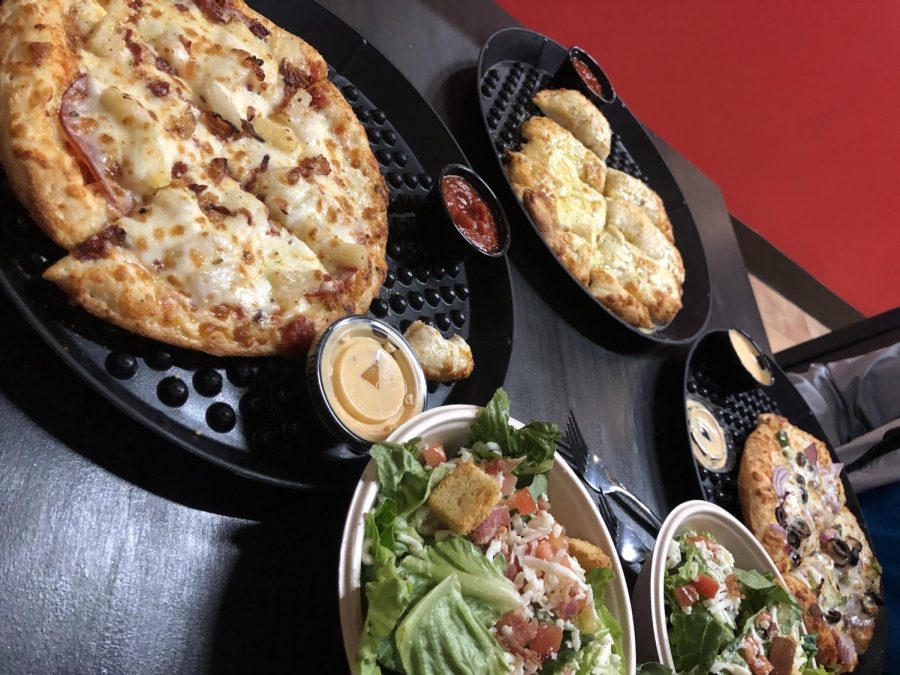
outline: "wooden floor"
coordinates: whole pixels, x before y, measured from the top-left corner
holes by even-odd
[[[830,329],[805,312],[794,303],[751,274],[750,281],[763,321],[772,352],[776,353],[795,345],[828,333]]]

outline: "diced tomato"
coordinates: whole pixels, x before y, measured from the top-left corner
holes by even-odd
[[[694,585],[701,596],[707,599],[714,598],[719,588],[719,584],[712,578],[701,573]]]
[[[432,445],[429,445],[422,449],[420,453],[420,457],[428,467],[433,468],[446,461],[446,456],[442,444],[436,444]]]
[[[688,584],[689,585],[680,586],[675,588],[675,596],[677,601],[681,607],[690,607],[699,599],[699,595],[696,589],[692,585]]]
[[[536,513],[537,509],[536,503],[527,488],[522,488],[517,491],[510,500],[513,507],[517,509],[521,515],[526,515]]]
[[[531,641],[529,647],[542,656],[548,656],[558,652],[560,647],[563,633],[563,629],[559,626],[555,624],[540,624],[538,628],[535,636]]]
[[[534,553],[535,556],[544,560],[548,560],[552,559],[554,552],[553,548],[550,542],[545,540],[539,542]]]

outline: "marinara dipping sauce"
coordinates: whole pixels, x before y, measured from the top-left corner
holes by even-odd
[[[500,237],[497,225],[489,207],[470,183],[459,176],[449,175],[441,179],[442,198],[449,214],[454,223],[469,241],[480,249],[488,253],[494,253],[500,249]]]
[[[602,87],[599,81],[587,64],[575,57],[570,57],[570,61],[577,72],[588,88],[596,95],[602,98],[604,95]]]

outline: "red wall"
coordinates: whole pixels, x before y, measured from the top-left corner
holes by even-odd
[[[617,91],[639,118],[678,149],[721,187],[731,211],[857,309],[868,316],[900,305],[900,150],[900,3],[887,0],[798,2],[703,0],[599,0],[500,0],[500,4],[524,24],[567,45],[578,44],[589,50],[606,69]]]

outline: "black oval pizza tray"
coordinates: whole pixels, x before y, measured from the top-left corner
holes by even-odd
[[[177,348],[129,333],[70,304],[58,289],[40,277],[44,270],[66,253],[40,232],[0,177],[0,244],[0,285],[27,320],[72,369],[116,406],[168,439],[210,461],[254,479],[298,489],[341,489],[354,485],[366,459],[334,441],[315,415],[307,392],[304,361],[279,358],[222,358]],[[252,7],[316,47],[329,63],[329,78],[337,85],[364,126],[390,192],[387,280],[368,312],[403,331],[416,318],[433,324],[446,336],[460,333],[471,345],[476,365],[472,378],[455,384],[428,383],[427,409],[449,402],[484,404],[505,379],[512,345],[512,294],[507,261],[474,256],[462,262],[427,255],[427,228],[433,224],[416,215],[442,166],[468,161],[437,114],[393,65],[354,30],[318,4],[258,0]],[[121,452],[128,452],[126,438]]]
[[[706,333],[694,344],[688,356],[684,377],[684,405],[689,397],[698,398],[716,411],[727,435],[731,438],[737,458],[731,470],[725,473],[716,473],[707,470],[690,454],[704,498],[731,512],[738,518],[742,518],[737,489],[737,479],[743,447],[748,436],[756,428],[758,415],[769,412],[783,416],[792,424],[823,441],[827,446],[833,462],[839,461],[820,424],[804,399],[772,357],[766,356],[774,376],[771,386],[742,386],[723,376],[724,369],[709,365],[726,361],[730,355],[724,351],[730,349],[729,340],[721,339],[726,330],[714,330]],[[857,673],[882,673],[887,635],[887,606],[883,606],[876,620],[875,633],[868,649],[860,658]],[[859,502],[846,474],[842,472],[841,477],[846,497],[846,505],[859,522],[874,552],[874,546]],[[685,434],[690,447],[687,413],[683,417]]]
[[[644,332],[622,320],[590,295],[546,246],[539,247],[548,253],[541,262],[541,268],[554,270],[557,283],[571,285],[570,292],[585,295],[598,309],[596,315],[613,329],[658,343],[681,344],[690,342],[704,329],[710,312],[710,280],[703,246],[691,212],[675,179],[646,132],[619,97],[612,102],[598,104],[613,130],[612,149],[606,165],[641,179],[660,195],[672,224],[677,246],[682,256],[686,273],[683,288],[683,307],[671,323],[653,332]],[[521,28],[500,30],[488,39],[481,50],[477,68],[477,83],[482,120],[505,184],[506,203],[517,202],[505,170],[504,159],[508,151],[517,149],[521,141],[519,127],[529,116],[542,114],[530,100],[536,92],[549,86],[553,75],[568,56],[568,50],[542,34]],[[531,234],[539,239],[538,228],[524,207],[517,203],[517,212],[531,224]]]

